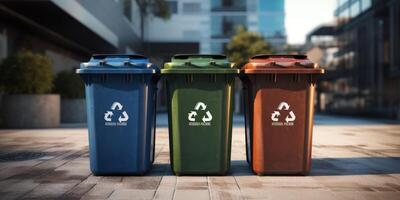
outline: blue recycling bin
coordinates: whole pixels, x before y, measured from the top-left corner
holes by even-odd
[[[85,83],[89,138],[89,144],[90,166],[91,170],[94,175],[112,175],[129,174],[136,175],[143,174],[149,170],[154,160],[155,130],[156,94],[159,70],[156,66],[150,63],[146,57],[139,55],[94,55],[89,62],[81,64],[81,67],[77,71]]]

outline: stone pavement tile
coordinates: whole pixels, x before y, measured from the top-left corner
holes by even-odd
[[[333,193],[329,191],[322,189],[293,189],[271,188],[267,188],[262,190],[258,189],[244,191],[244,193],[242,190],[242,194],[245,199],[267,199],[292,200],[335,200],[339,198]]]
[[[120,200],[126,199],[145,200],[149,200],[153,199],[155,191],[154,190],[150,190],[140,189],[141,190],[135,189],[117,189],[112,192],[108,199],[122,199]]]
[[[123,188],[130,189],[139,189],[152,190],[156,190],[157,188],[160,183],[162,177],[160,176],[131,176],[127,177],[124,177],[122,181]]]
[[[2,180],[24,173],[32,168],[32,167],[25,166],[17,167],[10,166],[10,167],[5,168],[1,170],[0,171],[0,180]]]
[[[211,199],[222,200],[237,199],[241,199],[241,193],[239,188],[234,177],[230,176],[222,176],[220,177],[217,176],[213,177],[209,177],[209,182],[211,194]]]
[[[328,189],[332,191],[374,191],[372,188],[361,184],[362,183],[354,182],[330,182],[322,184]]]
[[[154,198],[156,200],[172,200],[174,196],[175,191],[174,187],[170,188],[166,187],[159,187],[156,192]]]
[[[346,191],[342,192],[334,192],[335,195],[338,196],[339,199],[354,200],[396,200],[400,199],[400,192],[378,192],[362,191],[352,192]]]
[[[91,174],[92,173],[88,170],[82,169],[60,170],[57,169],[55,170],[43,175],[36,179],[37,180],[41,182],[62,182],[66,180],[75,180],[82,181],[89,177]]]
[[[0,196],[2,200],[10,200],[19,199],[23,194],[21,196],[21,193],[11,192],[0,192]]]
[[[76,181],[66,181],[63,183],[45,183],[41,184],[35,188],[35,189],[24,196],[23,197],[23,198],[28,199],[33,199],[37,198],[40,199],[53,198],[57,198],[61,196],[76,185],[79,183]]]
[[[320,183],[326,187],[334,191],[344,191],[348,190],[353,191],[399,191],[400,187],[400,181],[393,177],[389,175],[383,174],[375,174],[377,175],[371,174],[373,175],[364,175],[342,176],[321,176],[313,177],[316,181]]]
[[[63,199],[78,199],[82,197],[83,196],[95,186],[95,184],[80,182],[82,183],[80,183],[71,189],[62,196]]]
[[[101,179],[101,177],[99,176],[95,176],[91,174],[88,178],[81,182],[83,183],[94,184],[98,183]]]
[[[55,169],[49,168],[41,168],[33,167],[29,169],[27,169],[8,178],[11,179],[17,179],[21,180],[30,179],[38,180],[42,176],[52,172]]]
[[[163,176],[160,183],[159,187],[157,189],[154,199],[159,199],[157,200],[165,199],[169,199],[169,200],[173,199],[174,194],[177,180],[176,176]]]
[[[180,189],[176,190],[174,196],[174,200],[206,200],[211,199],[210,196],[210,191],[208,190],[178,190]]]
[[[115,185],[106,185],[102,184],[104,185],[96,185],[93,187],[86,193],[82,197],[82,199],[105,199],[109,197],[113,192],[116,187]]]
[[[215,190],[211,190],[211,199],[216,200],[239,200],[244,199],[241,195],[240,191],[238,190],[221,190],[217,189]]]
[[[0,182],[0,193],[15,193],[24,194],[31,191],[39,185],[39,183],[34,181],[35,180],[28,179],[24,180],[12,179],[8,179]]]
[[[261,181],[254,175],[250,176],[235,176],[235,179],[238,184],[239,187],[241,191],[248,189],[259,189],[263,188],[263,185]]]
[[[313,189],[321,189],[325,186],[313,178],[309,176],[258,176],[257,178],[261,181],[264,188],[273,187],[286,188]]]
[[[269,195],[267,191],[263,188],[241,188],[240,190],[241,198],[248,199],[268,199],[269,197]]]
[[[176,189],[179,190],[208,190],[208,182],[207,177],[201,176],[178,176],[177,178],[177,182]]]
[[[26,180],[11,179],[7,179],[0,182],[0,199],[15,199],[19,198],[23,196],[27,193],[31,191],[39,185],[40,184],[30,179]]]
[[[234,177],[230,176],[213,176],[208,178],[210,187],[213,190],[239,190],[239,188]]]

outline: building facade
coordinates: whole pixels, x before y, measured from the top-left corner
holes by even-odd
[[[337,6],[335,13],[338,25],[336,29],[336,36],[338,51],[334,54],[338,64],[332,69],[328,71],[325,77],[326,87],[324,87],[324,92],[327,96],[326,108],[328,112],[368,115],[392,118],[400,117],[400,37],[400,1],[394,0],[339,0]]]
[[[131,1],[116,0],[112,1],[106,0],[98,0],[94,1],[90,0],[69,1],[57,0],[31,1],[10,0],[10,1],[0,1],[0,61],[6,57],[15,53],[22,49],[27,49],[45,54],[52,60],[54,72],[56,73],[63,70],[77,68],[80,62],[88,60],[93,53],[130,53],[140,51],[141,45],[139,37],[140,35],[140,27],[135,14],[137,9]]]
[[[223,53],[226,45],[235,32],[235,28],[239,26],[244,26],[247,30],[257,32],[264,36],[272,46],[279,47],[286,44],[286,39],[284,5],[284,0],[188,0],[166,0],[170,7],[171,17],[169,20],[165,20],[156,18],[149,18],[148,25],[146,32],[146,42],[171,45],[179,49],[186,44],[189,49],[189,53],[200,53],[204,54],[215,53]]]

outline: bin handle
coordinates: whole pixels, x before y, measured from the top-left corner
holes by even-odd
[[[315,68],[317,68],[320,66],[316,63],[306,62],[300,62],[296,61],[298,62],[270,62],[266,64],[265,63],[265,67],[269,67],[274,66],[285,68],[296,67]]]
[[[124,61],[122,66],[126,66],[139,67],[143,68],[143,65],[139,65],[135,63],[133,63],[129,61]],[[107,61],[103,59],[104,60],[100,60],[99,63],[100,67],[101,66],[113,67],[116,68],[121,66],[110,65],[112,64],[107,63]],[[147,68],[151,68],[152,64],[153,63],[148,63],[146,66]]]
[[[208,65],[201,65],[195,64],[189,61],[188,61],[183,64],[199,68],[203,68],[211,65],[214,66],[223,68],[224,66],[225,65],[218,64],[218,63],[214,61],[210,61],[209,60]]]

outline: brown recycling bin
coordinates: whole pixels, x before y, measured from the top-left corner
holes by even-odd
[[[324,70],[319,68],[317,64],[313,63],[303,55],[259,55],[251,58],[247,64],[242,69],[242,80],[244,80],[244,94],[246,113],[246,141],[247,159],[250,164],[253,171],[258,175],[267,174],[307,174],[311,166],[311,156],[314,102],[314,92],[316,80],[318,76],[324,73]]]

